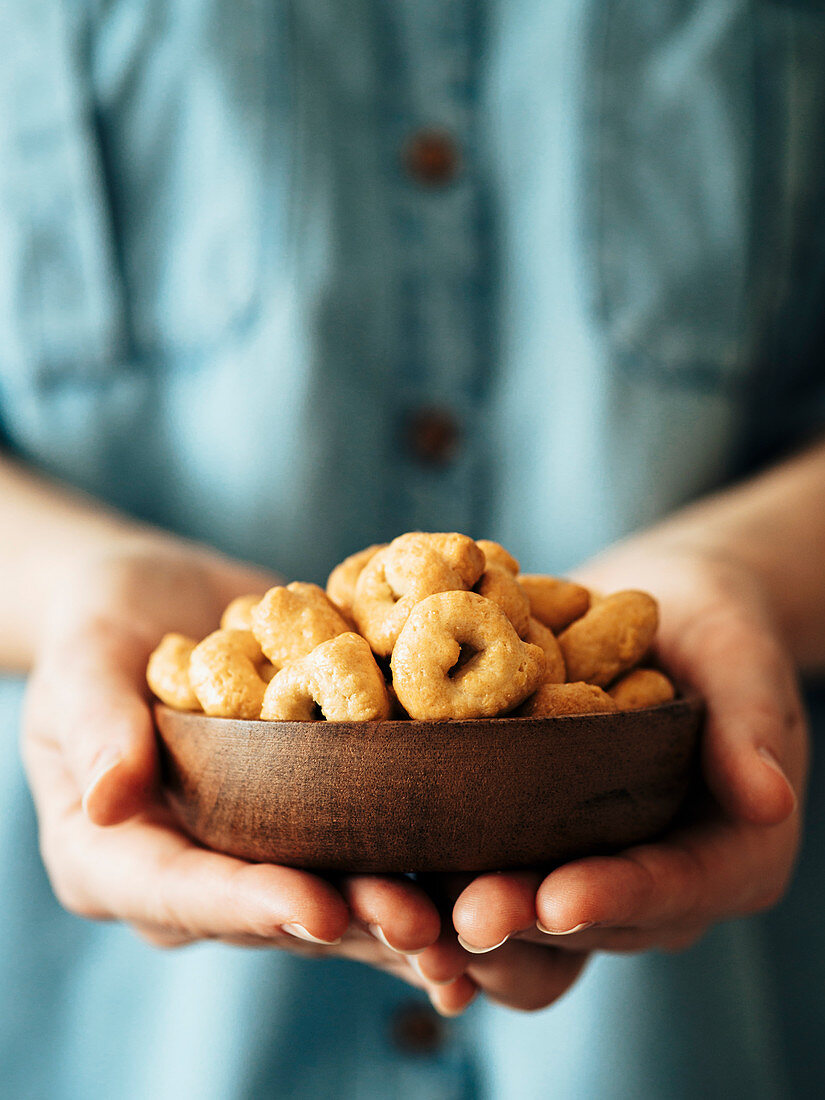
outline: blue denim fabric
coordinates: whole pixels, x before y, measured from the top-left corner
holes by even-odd
[[[825,288],[825,3],[799,0],[531,0],[0,0],[0,431],[10,452],[136,515],[305,579],[320,580],[345,553],[411,528],[456,529],[503,540],[530,570],[562,570],[616,538],[779,453],[825,425],[823,292]],[[600,958],[561,1005],[531,1018],[477,1005],[431,1056],[405,1054],[391,1041],[391,1014],[416,995],[388,978],[345,963],[319,964],[204,945],[178,955],[153,953],[118,927],[95,927],[61,913],[37,859],[35,825],[14,751],[19,684],[2,684],[0,1058],[9,1095],[34,1098],[437,1097],[587,1098],[814,1095],[825,1091],[819,998],[825,966],[814,918],[824,902],[822,808],[814,799],[811,837],[796,890],[774,916],[721,928],[685,957]],[[403,149],[413,133],[434,126],[457,140],[461,167],[452,183],[425,187],[404,169]],[[461,430],[457,453],[443,466],[424,463],[408,443],[408,417],[431,405],[450,410]]]

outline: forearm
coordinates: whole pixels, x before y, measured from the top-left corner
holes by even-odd
[[[39,629],[45,621],[58,586],[65,583],[75,564],[84,556],[114,552],[125,547],[140,548],[171,542],[171,537],[119,514],[85,495],[40,477],[4,457],[0,457],[0,601],[0,669],[24,670],[30,667],[37,647]]]
[[[744,567],[758,579],[770,605],[777,624],[800,670],[820,675],[825,669],[825,441],[749,480],[684,509],[633,541],[634,555],[646,547],[694,548]]]

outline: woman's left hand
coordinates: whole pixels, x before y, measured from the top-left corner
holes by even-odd
[[[503,967],[508,954],[540,943],[555,948],[550,957],[556,961],[570,951],[577,960],[590,950],[635,951],[657,948],[670,951],[689,947],[714,923],[763,911],[781,899],[790,879],[798,847],[808,751],[806,722],[793,664],[773,624],[758,582],[743,566],[711,552],[664,544],[649,536],[623,545],[579,571],[578,578],[604,592],[636,586],[652,592],[660,600],[661,620],[655,656],[682,686],[704,698],[708,712],[702,747],[702,770],[709,796],[690,821],[655,842],[642,844],[610,857],[591,857],[564,864],[545,876],[535,871],[482,875],[467,885],[455,902],[452,919],[461,941],[470,952],[466,973],[476,981],[476,970],[496,958]]]

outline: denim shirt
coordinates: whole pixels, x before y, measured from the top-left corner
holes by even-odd
[[[825,163],[825,0],[62,0],[0,0],[0,433],[10,453],[137,516],[304,579],[320,581],[344,554],[411,528],[460,530],[503,540],[528,570],[561,571],[631,530],[775,457],[825,426]],[[353,965],[202,945],[178,954],[156,954],[119,927],[93,926],[62,913],[52,898],[36,853],[36,826],[14,751],[20,684],[0,684],[0,881],[0,1059],[11,1096],[56,1098],[463,1097],[774,1097],[825,1092],[820,1062],[825,961],[814,917],[825,901],[823,816],[814,798],[809,845],[789,899],[771,916],[720,927],[686,956],[599,957],[560,1005],[529,1018],[484,1004],[439,1029],[426,1051],[404,1040],[403,1020],[421,998],[390,978]]]

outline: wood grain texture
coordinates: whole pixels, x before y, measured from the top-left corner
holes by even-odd
[[[439,722],[392,721],[365,723],[239,721],[174,711],[158,703],[155,709],[168,799],[188,832],[205,846],[248,859],[323,870],[378,871],[481,871],[550,863],[616,849],[656,836],[675,818],[695,770],[703,706],[696,699],[681,699],[649,710],[545,719],[512,718]]]

